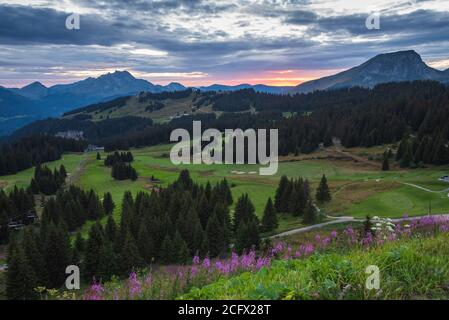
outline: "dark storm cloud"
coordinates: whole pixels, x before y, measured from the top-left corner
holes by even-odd
[[[87,7],[115,11],[137,11],[146,12],[149,14],[164,14],[175,11],[187,11],[193,15],[198,14],[213,14],[229,10],[235,7],[234,5],[217,2],[212,4],[199,0],[169,0],[157,1],[135,0],[112,0],[108,1],[88,0],[80,0],[79,3]]]
[[[106,20],[99,16],[89,15],[82,15],[81,20],[82,29],[78,30],[68,30],[65,25],[66,18],[72,13],[65,13],[51,9],[45,8],[36,8],[24,6],[14,6],[0,5],[0,44],[27,44],[34,43],[87,45],[91,44],[110,45],[119,42],[123,39],[124,35],[119,25]]]

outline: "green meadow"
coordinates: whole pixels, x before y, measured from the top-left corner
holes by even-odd
[[[449,167],[435,167],[423,169],[382,171],[358,165],[350,161],[335,161],[330,159],[310,160],[281,159],[277,174],[272,176],[262,176],[258,174],[259,165],[228,165],[224,164],[200,165],[173,165],[169,159],[170,145],[157,146],[132,150],[135,159],[133,165],[140,176],[136,182],[114,180],[110,174],[110,168],[105,167],[102,161],[96,161],[96,152],[81,154],[67,154],[60,160],[47,164],[52,168],[64,164],[70,176],[68,181],[87,189],[93,189],[101,195],[106,192],[111,193],[116,204],[115,217],[119,217],[121,200],[124,192],[128,190],[134,194],[143,190],[150,191],[156,185],[166,185],[174,181],[182,169],[188,169],[193,179],[201,183],[215,183],[224,178],[229,181],[235,200],[243,193],[248,193],[255,206],[257,214],[261,216],[268,197],[274,197],[279,178],[283,175],[290,177],[302,177],[309,180],[313,194],[323,173],[327,177],[333,197],[332,201],[321,208],[326,214],[338,216],[349,215],[361,218],[368,214],[372,216],[399,217],[405,215],[423,215],[429,212],[436,213],[449,212],[449,191],[439,192],[449,188],[449,183],[438,181],[439,177],[449,172]],[[3,188],[10,189],[15,185],[23,187],[28,185],[35,169],[29,169],[15,175],[0,177],[0,184]],[[279,231],[296,228],[301,225],[300,221],[291,217],[281,217]],[[413,184],[429,190],[424,190],[404,183]],[[157,181],[151,181],[152,175]],[[103,160],[106,154],[102,153]]]

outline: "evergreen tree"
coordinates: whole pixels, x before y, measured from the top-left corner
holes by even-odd
[[[89,283],[96,276],[99,270],[100,261],[103,248],[105,242],[103,229],[100,223],[98,221],[91,226],[85,250],[84,271],[85,278]]]
[[[96,159],[97,160],[101,160],[101,156],[99,152],[97,152]]]
[[[303,218],[303,223],[306,224],[311,224],[315,223],[317,218],[317,214],[316,209],[311,200],[310,199],[307,203],[306,209]]]
[[[175,258],[174,259],[174,254],[173,250],[172,241],[168,233],[166,235],[162,243],[159,256],[160,256],[160,262],[163,264],[169,264],[173,262]]]
[[[140,257],[138,248],[133,237],[129,231],[125,236],[125,240],[122,248],[121,248],[119,265],[121,273],[126,276],[134,269],[142,267],[144,263],[143,259]]]
[[[282,206],[281,201],[283,200],[284,196],[284,194],[289,183],[288,179],[286,175],[283,175],[280,180],[279,183],[279,185],[276,191],[275,198],[274,206],[275,208],[278,212],[282,212]]]
[[[221,254],[226,248],[227,243],[224,228],[225,227],[218,219],[215,211],[210,218],[207,224],[206,231],[206,235],[208,239],[209,243],[209,253],[211,257],[215,257]]]
[[[410,167],[413,161],[412,147],[409,141],[407,140],[406,140],[400,145],[404,144],[403,147],[403,154],[401,158],[400,165],[402,167]]]
[[[389,157],[387,152],[384,152],[383,156],[382,171],[388,171],[390,169],[389,162]]]
[[[118,233],[117,226],[113,217],[111,216],[113,215],[109,215],[108,218],[105,228],[105,234],[106,238],[109,242],[114,243],[116,242],[118,237]]]
[[[171,247],[172,247],[172,257],[171,262],[175,263],[184,264],[188,261],[189,257],[189,253],[185,242],[178,231],[176,231],[173,240]]]
[[[68,233],[63,225],[56,225],[51,224],[46,235],[43,252],[44,256],[46,277],[46,286],[49,288],[58,288],[63,285],[66,277],[65,271],[71,260],[71,251]]]
[[[267,232],[269,232],[275,230],[278,226],[278,221],[277,214],[273,205],[271,198],[269,198],[267,202],[265,207],[264,212],[261,223],[262,225],[262,231]]]
[[[12,252],[11,256],[9,258],[8,267],[6,277],[6,291],[8,299],[13,300],[27,300],[37,298],[34,289],[37,285],[36,277],[33,269],[30,265],[23,250],[20,246],[16,246]]]
[[[106,192],[104,195],[103,202],[103,207],[106,215],[107,214],[111,214],[113,211],[115,207],[115,203],[113,201],[112,196],[110,192]]]
[[[327,182],[326,176],[323,173],[323,175],[316,193],[316,197],[317,201],[321,202],[321,203],[325,202],[329,202],[331,200],[331,196]]]
[[[34,271],[35,279],[38,284],[43,284],[45,280],[44,275],[45,274],[44,270],[44,262],[40,248],[39,238],[34,233],[31,228],[26,228],[23,234],[22,246],[27,260],[30,266]]]
[[[96,277],[103,282],[104,281],[109,281],[113,275],[116,275],[118,270],[117,267],[117,262],[116,255],[114,251],[113,244],[109,241],[106,240],[100,249],[99,256],[98,265],[98,269],[96,272]]]

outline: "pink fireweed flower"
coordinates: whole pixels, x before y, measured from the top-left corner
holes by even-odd
[[[200,264],[200,259],[198,255],[196,255],[194,256],[192,262],[193,260],[193,264],[198,265]]]
[[[150,287],[152,284],[152,276],[150,272],[145,278],[144,282],[147,287]]]
[[[210,263],[210,259],[207,257],[205,257],[203,261],[203,264],[202,264],[204,268],[209,269],[211,264]]]
[[[104,291],[104,289],[100,283],[93,283],[86,294],[84,295],[83,299],[86,300],[103,300],[103,296],[102,295]]]
[[[194,265],[194,266],[191,267],[190,272],[190,277],[193,278],[197,275],[198,271],[198,267]]]
[[[230,267],[231,270],[230,271],[232,272],[238,269],[239,265],[239,257],[237,253],[233,252],[232,252],[231,256]]]
[[[141,284],[138,278],[137,279],[137,274],[134,272],[132,272],[129,277],[128,282],[129,294],[131,298],[133,298],[140,295],[142,291]]]
[[[270,263],[270,259],[267,257],[260,257],[257,259],[256,266],[256,270],[258,270],[265,266],[268,266]]]

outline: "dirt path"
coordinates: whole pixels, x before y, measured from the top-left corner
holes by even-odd
[[[426,191],[426,192],[437,193],[449,192],[449,188],[444,189],[439,191],[432,190],[418,185],[404,182],[399,182],[402,184],[410,186]]]
[[[92,157],[90,157],[90,155],[86,153],[82,158],[79,163],[75,170],[71,173],[69,173],[65,183],[68,185],[73,184],[77,182],[83,173],[88,163],[92,161]]]
[[[306,232],[321,228],[329,225],[342,223],[353,222],[363,222],[365,219],[357,219],[353,217],[347,216],[337,217],[333,217],[327,216],[335,220],[329,221],[305,227],[303,227],[283,232],[273,236],[269,237],[270,239],[279,238],[292,235]],[[417,217],[397,218],[392,218],[391,221],[393,222],[397,222],[414,220],[422,218],[424,216],[415,216]],[[432,216],[449,218],[449,214],[437,214],[435,215],[430,215]]]
[[[378,162],[366,159],[366,158],[352,154],[348,152],[342,150],[338,147],[336,145],[334,149],[336,153],[337,153],[344,156],[349,157],[357,161],[368,165],[377,169],[381,168],[380,167],[380,165]]]

